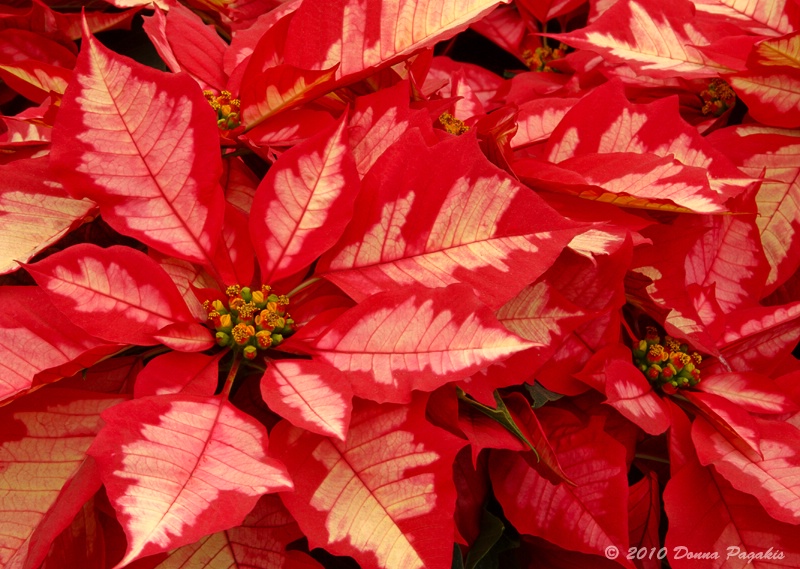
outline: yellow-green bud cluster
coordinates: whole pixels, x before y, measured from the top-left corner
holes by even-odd
[[[725,113],[728,109],[734,106],[736,102],[736,95],[732,88],[723,80],[718,78],[714,78],[709,83],[706,89],[699,94],[703,104],[701,111],[703,115],[713,115],[718,117]]]
[[[268,285],[263,285],[259,291],[237,285],[230,285],[225,292],[228,298],[227,303],[217,300],[212,302],[206,301],[204,307],[208,314],[208,319],[214,326],[218,345],[241,350],[245,358],[254,360],[259,350],[265,350],[278,345],[295,332],[295,323],[287,311],[289,300],[287,296],[274,294]]]
[[[439,123],[443,126],[445,131],[453,135],[458,136],[469,131],[469,127],[462,121],[456,118],[448,112],[444,112],[439,118]]]
[[[665,393],[674,393],[679,389],[692,387],[700,381],[700,371],[698,367],[702,360],[701,356],[696,352],[690,353],[690,347],[669,336],[665,336],[663,343],[656,329],[648,326],[645,338],[633,346],[633,355],[634,363],[651,382],[660,387]]]
[[[240,108],[241,104],[239,99],[233,98],[232,94],[228,91],[223,90],[218,96],[212,90],[206,90],[202,92],[212,108],[216,111],[218,120],[217,119],[218,127],[222,130],[232,130],[239,126],[240,122]]]
[[[547,46],[538,47],[533,50],[525,49],[522,54],[523,60],[532,71],[543,72],[555,72],[555,70],[549,66],[549,62],[565,57],[568,46],[562,43],[555,49]]]

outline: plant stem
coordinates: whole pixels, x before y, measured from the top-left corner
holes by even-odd
[[[250,154],[254,154],[252,150],[248,148],[240,148],[222,156],[224,159],[228,159]]]
[[[171,351],[167,346],[160,345],[138,355],[142,360],[149,358]]]
[[[664,458],[652,455],[644,454],[640,454],[635,454],[635,458],[646,460],[653,461],[666,464],[670,464],[669,460]]]
[[[314,277],[300,284],[291,291],[286,296],[290,298],[299,292],[320,280],[320,277]]]
[[[224,399],[228,399],[228,398],[242,359],[241,353],[237,352],[234,352],[233,359],[229,372],[222,390],[221,395]]]
[[[246,364],[248,369],[251,369],[256,370],[262,372],[262,373],[266,371],[267,367],[255,363],[249,362]]]

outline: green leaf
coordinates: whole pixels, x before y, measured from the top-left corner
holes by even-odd
[[[451,569],[465,569],[464,564],[462,553],[459,545],[454,543],[453,558],[451,566]]]
[[[524,386],[533,400],[532,407],[535,409],[541,408],[546,404],[550,402],[555,401],[563,397],[563,395],[550,391],[537,382],[533,382],[535,383],[532,385],[525,383]]]
[[[469,551],[466,561],[466,569],[476,569],[481,566],[486,565],[480,562],[484,560],[490,561],[491,557],[487,557],[491,551],[499,541],[504,534],[505,526],[501,519],[498,518],[484,509],[480,523],[481,529],[480,533]],[[492,566],[496,566],[495,562]]]
[[[458,398],[494,420],[503,426],[532,450],[539,461],[539,454],[532,443],[523,433],[516,424],[511,414],[502,400],[496,389],[494,392],[494,396],[497,406],[496,410],[489,407],[478,402],[470,397],[461,389],[457,387],[457,392]]]

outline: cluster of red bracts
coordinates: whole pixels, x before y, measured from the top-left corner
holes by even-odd
[[[694,387],[700,380],[700,371],[697,367],[702,361],[701,355],[696,352],[689,353],[691,348],[686,344],[680,342],[669,336],[664,337],[663,345],[656,329],[648,326],[645,338],[639,341],[633,350],[634,362],[650,381],[661,388],[665,393],[674,393],[681,388]]]
[[[290,301],[287,296],[274,294],[269,285],[262,285],[261,289],[253,291],[248,287],[241,287],[237,285],[231,285],[225,290],[228,297],[227,308],[221,300],[205,301],[204,307],[208,313],[208,319],[213,325],[216,331],[215,337],[218,344],[223,347],[231,346],[241,349],[245,358],[254,359],[259,349],[265,350],[279,345],[286,338],[295,332],[295,322],[286,311]]]

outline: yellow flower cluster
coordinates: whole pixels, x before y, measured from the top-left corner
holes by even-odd
[[[231,346],[242,350],[246,359],[255,359],[258,349],[264,350],[278,345],[295,331],[295,323],[286,310],[289,304],[288,296],[275,294],[268,285],[263,285],[259,291],[237,285],[230,285],[225,292],[228,298],[227,305],[220,300],[206,301],[204,307],[208,314],[208,320],[213,324],[216,331],[216,342],[223,347]]]
[[[232,130],[239,126],[240,122],[240,108],[241,104],[239,98],[233,98],[231,92],[222,90],[219,95],[215,95],[213,91],[206,90],[202,92],[210,105],[217,113],[217,123],[220,129],[225,130]]]
[[[702,360],[700,354],[696,352],[689,353],[690,347],[669,336],[665,336],[663,343],[656,329],[648,326],[645,338],[641,340],[634,347],[633,352],[634,362],[649,380],[660,387],[665,393],[675,393],[678,389],[692,387],[700,381],[700,371],[698,367]]]

